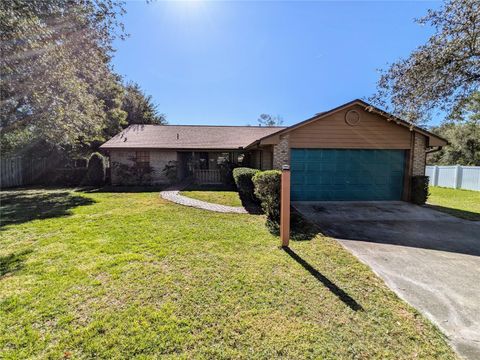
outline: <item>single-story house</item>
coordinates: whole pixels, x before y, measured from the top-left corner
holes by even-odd
[[[288,127],[226,126],[132,125],[102,145],[100,149],[108,153],[112,167],[111,179],[113,185],[126,183],[124,172],[115,170],[115,166],[143,168],[148,165],[152,170],[147,180],[154,185],[169,182],[168,167],[178,180],[191,176],[200,183],[220,182],[222,166],[226,163],[263,169],[281,169],[283,165],[291,165],[292,201],[322,200],[409,200],[411,176],[424,175],[427,153],[440,149],[447,144],[446,140],[432,133],[391,115],[361,100],[355,100],[330,110],[317,114],[311,118]]]

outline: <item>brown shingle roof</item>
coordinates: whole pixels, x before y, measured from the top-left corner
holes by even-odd
[[[222,149],[226,150],[237,149],[244,147],[259,139],[284,129],[285,127],[232,126],[207,126],[173,125],[131,125],[101,146],[102,149],[129,148],[151,148],[174,149]]]

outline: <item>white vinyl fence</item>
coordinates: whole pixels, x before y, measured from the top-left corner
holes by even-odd
[[[437,186],[460,189],[480,191],[480,166],[463,166],[455,165],[453,166],[426,166],[426,175],[429,176],[429,186]]]

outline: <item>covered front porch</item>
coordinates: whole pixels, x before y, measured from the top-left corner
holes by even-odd
[[[179,180],[189,179],[198,184],[223,184],[228,182],[233,168],[242,166],[256,168],[265,170],[272,168],[272,158],[270,149],[261,150],[257,149],[247,151],[242,149],[233,151],[229,150],[217,150],[207,151],[201,150],[177,151],[177,172]]]
[[[242,166],[245,155],[243,151],[194,151],[178,151],[178,176],[180,180],[189,179],[198,184],[221,184],[226,182],[226,177],[230,168]]]

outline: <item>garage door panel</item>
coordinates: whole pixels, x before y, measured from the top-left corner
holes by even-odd
[[[333,150],[329,152],[323,152],[321,155],[321,159],[326,162],[328,162],[335,161],[337,155],[336,150]],[[309,152],[312,150],[308,150]],[[309,155],[312,156],[314,155]],[[318,156],[320,156],[319,154]]]
[[[395,185],[396,186],[399,182],[403,182],[403,173],[397,172],[393,174],[392,175],[389,179],[391,184]]]
[[[399,160],[392,161],[391,166],[391,171],[393,171],[397,173],[401,173],[403,176],[404,168],[404,161],[403,159],[399,159]]]
[[[294,185],[300,185],[304,184],[305,180],[305,176],[301,174],[297,173],[296,173],[292,170],[291,180],[291,184]]]
[[[347,177],[346,172],[341,172],[335,172],[332,174],[333,184],[336,185],[343,185],[347,183]]]
[[[404,166],[404,150],[368,150],[334,149],[292,149],[291,154],[292,184],[292,200],[298,201],[349,200],[400,200],[403,188]]]
[[[307,151],[307,158],[306,158],[309,162],[316,161],[322,161],[324,157],[322,153],[318,153]]]
[[[311,176],[307,176],[304,183],[307,185],[312,185],[316,186],[317,184],[326,185],[332,184],[332,178],[329,176],[325,174],[321,174],[321,175],[316,174],[316,176],[315,177]]]
[[[373,183],[378,186],[381,185],[385,185],[389,183],[389,178],[387,176],[383,176],[383,175],[381,176],[377,176],[373,179]],[[378,188],[380,189],[379,186]]]
[[[350,160],[351,156],[351,155],[350,151],[346,150],[348,151],[335,151],[335,160],[337,163],[342,162],[347,162]]]
[[[321,166],[321,163],[316,161],[309,161],[304,163],[304,169],[306,172],[315,171],[320,171],[322,170],[320,166]]]
[[[346,180],[348,185],[356,185],[357,187],[362,185],[362,181],[365,186],[365,183],[366,179],[364,179],[359,175],[355,175],[351,174],[349,175],[348,175]]]
[[[294,151],[292,150],[290,154],[291,160],[291,164],[293,167],[293,164],[299,161],[303,161],[306,159],[305,150],[306,149],[295,149]]]
[[[335,164],[335,170],[338,171],[349,171],[353,168],[351,168],[351,163],[347,162],[341,162],[343,163],[339,163]]]
[[[305,163],[303,162],[295,161],[292,156],[291,164],[291,168],[292,174],[295,171],[301,171],[305,170]]]
[[[317,171],[325,172],[334,171],[336,170],[335,163],[329,162],[323,162],[311,161],[313,162],[309,162],[305,163],[304,167],[305,171],[310,172],[319,172]]]

